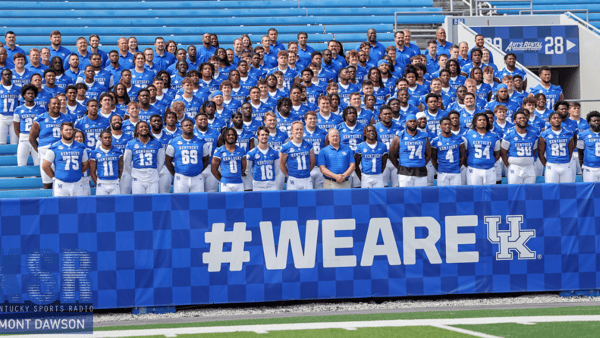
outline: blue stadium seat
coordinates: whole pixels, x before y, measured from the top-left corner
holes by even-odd
[[[16,177],[33,176],[40,177],[40,166],[0,166],[0,177],[4,178],[5,177]]]
[[[0,199],[11,198],[41,198],[52,197],[52,189],[33,189],[31,190],[14,190],[0,191]]]
[[[17,157],[13,155],[13,156],[6,155],[4,156],[0,156],[0,167],[3,166],[16,166],[17,164]],[[30,166],[33,165],[33,161],[31,157],[31,155],[28,160],[28,164],[26,164]]]
[[[16,154],[17,149],[17,145],[15,143],[14,145],[10,144],[6,144],[4,145],[0,145],[0,155],[12,155]]]
[[[42,178],[7,178],[5,179],[0,179],[0,190],[5,190],[26,189],[37,189],[42,187]]]

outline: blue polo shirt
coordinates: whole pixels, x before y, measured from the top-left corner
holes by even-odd
[[[325,165],[325,167],[335,174],[342,174],[348,170],[350,164],[355,162],[354,157],[354,153],[349,146],[344,145],[340,143],[339,147],[337,150],[331,145],[329,145],[320,151],[318,157],[318,163],[321,165]],[[325,178],[334,179],[323,175]]]

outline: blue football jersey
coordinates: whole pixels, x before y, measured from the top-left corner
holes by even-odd
[[[319,113],[321,112],[317,113],[317,127],[327,132],[332,128],[336,128],[336,126],[344,122],[341,116],[331,113],[330,112],[327,118],[323,117],[321,113]]]
[[[572,131],[562,128],[558,134],[550,128],[544,131],[539,137],[543,138],[546,144],[545,151],[547,162],[556,164],[561,163],[569,163],[570,159],[569,158],[568,146],[569,142],[573,139],[574,135]]]
[[[482,135],[475,130],[470,130],[464,135],[467,154],[467,166],[479,169],[489,169],[495,166],[495,162],[494,151],[499,151],[500,147],[500,137],[495,133],[489,131]]]
[[[215,130],[220,131],[227,125],[224,120],[223,120],[216,117],[211,120],[209,118],[208,123],[208,127]]]
[[[137,122],[133,123],[130,119],[123,121],[122,125],[122,129],[123,133],[128,135],[129,137],[133,139],[135,128],[135,127],[137,124]]]
[[[288,154],[287,163],[288,172],[289,176],[296,178],[306,178],[310,177],[310,153],[313,148],[313,144],[305,140],[298,146],[296,145],[290,140],[283,145],[281,151],[282,154]]]
[[[349,100],[350,94],[361,91],[361,88],[357,85],[349,82],[345,89],[344,87],[345,86],[340,83],[338,83],[339,90],[338,93],[339,97],[340,95],[340,100],[341,100],[347,104],[349,103]]]
[[[21,105],[16,109],[14,113],[14,117],[13,121],[20,123],[20,127],[19,132],[25,134],[29,134],[32,125],[35,119],[40,115],[44,114],[44,110],[36,105],[29,107],[25,105]]]
[[[454,89],[455,90],[457,90],[458,87],[463,86],[465,81],[466,81],[466,77],[462,76],[463,75],[459,75],[455,78],[450,77],[449,82],[450,87]]]
[[[238,110],[241,106],[241,104],[239,101],[232,99],[229,102],[223,101],[223,106],[229,110],[229,111],[234,112]]]
[[[378,142],[372,147],[365,141],[358,145],[355,153],[361,155],[361,170],[362,174],[369,175],[378,175],[382,173],[383,159],[384,155],[388,154],[388,149],[386,145],[382,142]]]
[[[351,129],[345,122],[338,125],[337,128],[339,132],[340,136],[340,143],[349,146],[355,152],[358,144],[362,142],[363,136],[363,131],[366,126],[358,123]]]
[[[549,115],[554,112],[552,109],[545,108],[545,110],[544,111],[540,111],[536,108],[534,112],[539,117],[545,122],[549,122]]]
[[[231,119],[232,113],[233,112],[225,107],[223,107],[223,108],[221,111],[217,110],[215,112],[215,118],[224,122],[226,124],[224,125],[229,125]]]
[[[440,120],[448,114],[447,112],[442,110],[438,110],[435,116],[431,114],[430,113],[428,109],[427,108],[424,112],[427,118],[427,128],[431,134],[435,135],[436,136],[440,134],[441,134]]]
[[[255,120],[251,120],[249,123],[244,121],[243,124],[243,128],[251,132],[255,135],[257,131],[258,127],[262,126],[263,124]]]
[[[560,97],[562,93],[562,89],[560,86],[551,84],[548,89],[545,88],[540,84],[532,88],[530,88],[529,93],[534,94],[541,93],[545,94],[546,98],[546,109],[553,109],[554,104],[559,101]]]
[[[183,96],[177,96],[173,101],[171,104],[171,109],[172,107],[172,103],[179,101],[183,102],[185,106],[185,116],[195,121],[195,117],[199,112],[202,105],[202,104],[201,100],[194,96],[193,95],[191,99],[184,98]]]
[[[138,139],[133,139],[126,145],[126,150],[130,150],[132,154],[133,168],[138,169],[157,169],[158,159],[158,154],[159,150],[163,149],[163,145],[159,141],[151,139],[145,144]]]
[[[477,108],[476,107],[472,115],[471,113],[467,111],[466,107],[464,108],[463,108],[458,111],[460,114],[459,121],[460,119],[460,125],[466,127],[464,128],[470,129],[472,124],[474,115],[478,113],[483,112],[484,111]]]
[[[445,173],[451,173],[456,174],[460,173],[460,145],[464,144],[465,141],[461,135],[456,135],[452,134],[449,138],[440,135],[431,141],[431,147],[437,150],[438,172]]]
[[[55,177],[59,180],[68,183],[78,182],[83,177],[82,168],[82,163],[88,160],[86,150],[84,145],[74,141],[69,144],[65,144],[62,140],[52,144],[49,148],[50,152],[54,153]]]
[[[277,168],[279,164],[279,152],[270,147],[268,147],[266,151],[262,151],[257,146],[247,153],[247,161],[252,161],[253,163],[252,169],[254,181],[274,181]]]
[[[274,134],[269,133],[268,145],[274,150],[278,152],[280,152],[283,145],[285,143],[288,141],[289,137],[287,133],[278,129],[277,128],[277,132]]]
[[[578,138],[577,145],[578,149],[583,149],[584,153],[584,161],[583,165],[590,168],[600,168],[600,133],[595,133],[590,128],[581,133]]]
[[[289,137],[291,130],[291,126],[293,122],[302,120],[299,116],[293,113],[293,111],[289,113],[288,117],[284,117],[278,112],[276,113],[277,127],[280,130],[287,133]]]
[[[388,150],[396,134],[404,129],[398,122],[392,120],[392,124],[389,128],[384,125],[383,122],[378,122],[375,126],[377,131],[378,141],[386,145]]]
[[[157,108],[151,105],[150,105],[148,109],[149,110],[144,110],[140,105],[139,108],[139,115],[138,117],[140,121],[150,122],[150,117],[155,114],[157,114],[163,117],[163,115],[161,111]],[[164,117],[163,120],[164,122]]]
[[[21,88],[13,84],[10,88],[5,87],[4,85],[0,84],[0,115],[13,115],[15,110],[19,105],[20,89]]]
[[[112,137],[112,145],[124,153],[126,147],[129,141],[133,139],[130,135],[124,133],[119,136],[113,134]]]
[[[507,109],[506,116],[506,120],[512,123],[512,116],[520,107],[520,105],[518,105],[513,101],[504,102],[500,102],[496,100],[494,100],[490,102],[485,106],[486,111],[487,110],[495,111],[494,110],[497,105],[502,105],[506,107]]]
[[[307,87],[306,86],[307,96],[307,102],[308,102],[312,104],[318,104],[318,97],[322,95],[325,91],[326,90],[322,87],[311,83],[311,85]]]
[[[517,133],[516,128],[513,128],[504,135],[501,147],[508,150],[508,157],[521,158],[533,158],[533,153],[537,148],[538,136],[539,134],[530,129],[526,131],[528,132],[523,136]]]
[[[22,74],[17,73],[16,69],[12,69],[12,82],[13,86],[19,87],[19,88],[26,84],[30,83],[31,76],[36,73],[25,68]]]
[[[53,144],[61,139],[60,127],[63,122],[73,122],[70,116],[61,113],[59,117],[55,118],[51,117],[47,112],[43,114],[38,116],[34,121],[39,123],[40,129],[38,140],[38,147],[42,147]]]
[[[515,124],[505,120],[505,122],[504,126],[500,126],[496,120],[493,125],[494,129],[493,131],[498,134],[500,138],[503,138],[504,134],[508,132],[508,130],[509,130],[515,127]]]
[[[236,143],[236,147],[245,152],[249,151],[250,149],[250,142],[254,137],[255,139],[255,134],[249,130],[245,128],[244,127],[241,131],[237,129],[235,129],[238,134],[237,142]]]
[[[213,152],[216,148],[218,140],[220,134],[219,130],[208,127],[205,132],[200,131],[196,126],[194,129],[194,135],[205,142],[207,146],[206,152],[212,157]]]
[[[232,89],[231,95],[233,100],[239,101],[242,105],[245,101],[249,94],[249,91],[243,87],[241,87],[237,89]],[[218,89],[219,88],[215,89],[218,90]]]
[[[241,163],[243,158],[246,154],[246,151],[236,146],[235,150],[231,152],[227,150],[225,144],[214,151],[213,157],[220,159],[220,171],[222,177],[220,181],[222,183],[243,183],[242,178],[242,167]]]
[[[142,88],[146,88],[148,85],[152,84],[153,79],[155,76],[153,71],[149,70],[145,70],[141,73],[137,72],[134,67],[134,69],[131,69],[131,84],[134,86]]]
[[[106,150],[101,147],[99,147],[92,151],[90,156],[90,160],[96,162],[97,176],[99,180],[113,181],[118,179],[118,169],[119,159],[123,156],[123,152],[120,149],[113,145],[110,150]]]
[[[426,165],[425,158],[426,146],[429,135],[427,133],[417,130],[416,134],[412,137],[406,130],[398,132],[397,136],[399,137],[399,164],[405,167],[416,168],[423,167]]]
[[[260,102],[260,104],[256,106],[255,105],[251,103],[252,109],[253,114],[252,112],[253,119],[254,119],[262,125],[264,122],[264,117],[265,113],[269,112],[273,112],[273,108],[268,104],[266,103]]]
[[[110,125],[109,121],[101,116],[97,116],[96,120],[90,120],[89,116],[85,116],[78,120],[74,124],[75,128],[80,130],[84,132],[86,136],[85,146],[91,149],[96,149],[96,144],[99,140],[100,134],[103,130],[107,129]]]
[[[315,158],[315,167],[320,165],[318,161],[318,155],[321,149],[325,147],[325,139],[328,133],[317,126],[313,132],[310,132],[305,126],[303,139],[312,144]]]
[[[359,124],[366,126],[371,124],[371,123],[374,119],[374,115],[372,111],[368,110],[362,110],[361,108],[361,110],[357,115],[356,121],[358,125]]]
[[[47,106],[50,100],[55,95],[43,89],[42,90],[38,92],[38,94],[35,99],[35,103],[41,110],[45,112],[49,110],[48,109]],[[24,100],[20,100],[23,101],[20,103],[25,104]]]
[[[190,177],[194,177],[200,174],[204,169],[202,160],[204,156],[210,155],[204,153],[204,149],[209,150],[205,146],[206,143],[204,139],[201,139],[195,136],[188,140],[182,136],[178,136],[170,141],[165,154],[173,157],[173,164],[175,168],[175,172],[182,175]]]

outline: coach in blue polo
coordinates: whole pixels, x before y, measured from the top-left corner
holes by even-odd
[[[323,189],[334,189],[351,188],[350,182],[348,179],[355,169],[354,153],[349,146],[340,144],[339,130],[333,128],[329,130],[327,137],[329,145],[321,150],[318,156],[318,162],[320,165],[320,169],[324,176],[324,180]]]

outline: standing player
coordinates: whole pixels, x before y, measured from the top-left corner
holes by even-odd
[[[283,144],[287,142],[289,139],[288,133],[281,130],[277,127],[277,116],[271,112],[267,112],[264,116],[265,125],[269,132],[269,137],[268,142],[270,147],[279,154],[282,148]],[[275,171],[276,169],[275,178],[277,190],[283,190],[285,182],[285,177],[280,169],[279,159],[276,164]]]
[[[206,143],[206,153],[211,156],[207,165],[203,170],[204,184],[204,192],[217,192],[219,184],[218,180],[213,176],[210,164],[212,160],[213,151],[217,148],[217,145],[221,130],[209,127],[208,116],[204,113],[198,113],[195,118],[196,126],[193,130],[195,136]]]
[[[400,187],[417,186],[427,186],[427,169],[426,165],[429,161],[431,156],[431,149],[428,134],[417,129],[417,117],[412,114],[406,117],[406,129],[398,133],[390,146],[389,156],[392,163],[397,169],[398,173],[398,181]]]
[[[437,186],[456,186],[462,184],[461,165],[464,162],[466,153],[463,136],[451,133],[451,121],[449,117],[443,117],[440,122],[441,130],[441,134],[431,141],[432,154],[431,159],[433,165],[438,173],[437,182]]]
[[[361,188],[384,188],[383,176],[388,158],[388,147],[383,143],[378,141],[377,127],[370,125],[364,128],[363,135],[363,142],[358,145],[354,155],[355,159],[355,172],[361,183]]]
[[[397,132],[400,132],[403,128],[399,123],[393,120],[392,110],[389,106],[385,104],[381,106],[379,117],[380,121],[375,125],[379,142],[385,144],[388,151],[391,144]],[[382,178],[385,186],[388,186],[388,182],[390,182],[392,187],[397,187],[398,185],[397,169],[388,158],[387,164],[384,167],[383,176]]]
[[[122,118],[118,115],[111,116],[110,122],[111,126],[110,129],[112,137],[112,145],[124,153],[126,147],[129,141],[133,139],[132,135],[123,132],[123,122]],[[119,182],[121,194],[130,194],[132,185],[132,179],[131,175],[127,172],[123,171]]]
[[[121,150],[112,144],[112,134],[110,129],[106,129],[100,133],[100,144],[96,149],[91,152],[89,172],[92,179],[96,187],[96,196],[107,195],[116,195],[121,194],[120,181],[123,171],[123,154]]]
[[[501,156],[507,169],[507,178],[508,184],[531,184],[536,182],[536,173],[534,164],[537,148],[539,131],[528,127],[528,115],[522,108],[513,115],[513,119],[515,123],[515,128],[508,131],[504,136],[501,147]]]
[[[279,159],[279,152],[274,150],[269,144],[269,129],[265,126],[259,126],[257,133],[258,145],[246,154],[247,161],[253,162],[252,168],[253,176],[253,191],[278,190],[276,179],[276,173],[281,170],[278,169]]]
[[[572,174],[571,159],[575,146],[574,135],[573,131],[561,127],[562,121],[560,115],[556,112],[552,112],[549,119],[551,127],[542,132],[539,141],[539,159],[546,169],[545,174],[545,183],[572,183],[574,177]]]
[[[466,179],[467,185],[489,185],[496,184],[496,172],[495,163],[500,157],[501,140],[497,134],[490,131],[493,127],[490,123],[485,113],[479,113],[474,116],[472,125],[470,130],[464,135],[467,153],[467,170]]]
[[[224,127],[220,137],[224,144],[215,150],[211,164],[211,170],[216,180],[220,182],[219,189],[222,192],[240,192],[244,191],[244,184],[241,177],[246,176],[246,151],[236,145],[238,134],[234,128]]]
[[[21,89],[21,95],[25,102],[25,103],[17,108],[14,113],[13,124],[14,122],[14,131],[19,141],[17,152],[17,166],[26,166],[29,155],[31,154],[34,165],[39,165],[39,160],[37,152],[32,147],[29,141],[29,133],[35,119],[39,115],[44,114],[44,110],[34,102],[38,92],[37,88],[31,84],[26,84]]]
[[[164,164],[164,152],[162,144],[154,138],[150,130],[150,126],[147,122],[141,121],[135,126],[134,139],[127,144],[124,155],[124,166],[126,171],[131,174],[133,179],[132,186],[132,194],[154,194],[158,193],[159,187],[159,174]]]
[[[11,70],[4,68],[1,73],[0,98],[0,144],[6,144],[7,136],[10,135],[10,144],[18,144],[18,139],[14,131],[13,122],[15,109],[17,108],[20,94],[20,87],[13,84],[12,79],[13,73]]]
[[[45,155],[41,168],[52,181],[54,181],[53,196],[57,197],[62,196],[85,196],[85,191],[81,182],[82,177],[84,172],[88,170],[89,164],[88,157],[83,144],[78,143],[73,140],[74,132],[74,128],[72,122],[63,122],[60,127],[61,140],[51,145]]]
[[[169,144],[166,149],[165,164],[171,175],[175,177],[173,188],[173,193],[183,193],[204,192],[204,178],[202,173],[203,169],[207,167],[210,155],[209,150],[210,146],[205,141],[200,139],[194,135],[194,125],[192,120],[185,118],[181,125],[182,135],[174,138]]]
[[[61,134],[60,129],[63,122],[72,122],[72,118],[67,115],[60,113],[60,100],[55,97],[48,102],[48,112],[38,116],[34,121],[29,134],[29,141],[33,149],[38,152],[40,163],[42,163],[45,156],[45,154],[50,146],[61,139]],[[40,167],[43,185],[44,189],[52,189],[52,179],[46,174],[44,170]]]
[[[169,134],[163,131],[163,119],[159,114],[155,114],[150,117],[149,121],[151,128],[151,132],[155,140],[161,143],[165,152],[167,147],[173,138],[172,134]],[[173,177],[167,167],[165,165],[159,173],[159,193],[170,193],[171,187],[171,182]]]
[[[311,177],[311,172],[314,167],[315,161],[313,146],[311,143],[303,139],[304,131],[304,126],[302,122],[298,121],[292,123],[291,135],[291,139],[283,145],[280,155],[280,167],[282,172],[288,179],[287,190],[302,190],[313,189],[313,185]]]
[[[315,157],[315,165],[311,172],[311,177],[313,184],[314,189],[322,189],[324,181],[323,176],[320,170],[320,165],[318,161],[318,155],[321,149],[325,148],[325,140],[328,133],[317,126],[317,115],[314,111],[309,111],[304,115],[304,119],[306,124],[303,139],[313,144],[313,149]]]
[[[600,113],[597,111],[592,111],[587,116],[587,121],[590,126],[591,127],[579,135],[577,147],[578,146],[579,160],[582,170],[582,177],[584,182],[596,182],[600,181]]]

